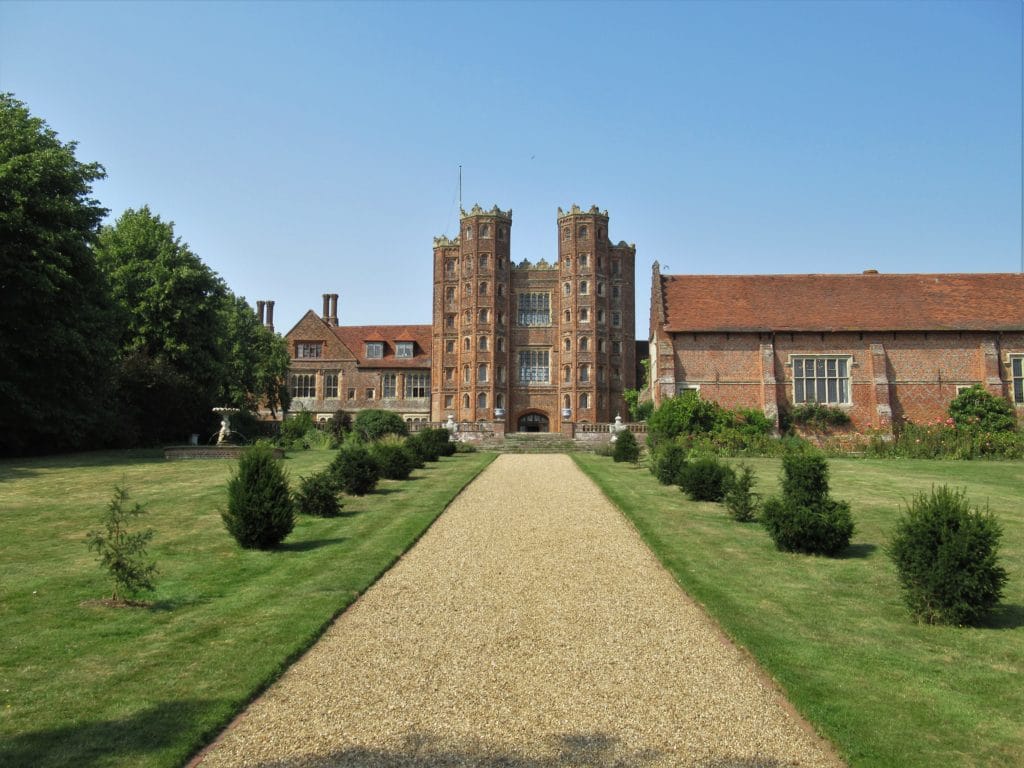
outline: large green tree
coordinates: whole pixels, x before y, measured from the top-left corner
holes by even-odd
[[[106,210],[92,197],[92,183],[106,176],[99,163],[82,163],[75,157],[76,142],[61,142],[56,133],[11,94],[0,94],[0,404],[0,453],[8,454],[77,448],[93,444],[104,425],[110,376],[115,355],[109,298],[91,248]]]
[[[125,211],[114,224],[101,229],[96,249],[97,261],[107,278],[118,313],[121,332],[119,342],[123,357],[119,386],[124,442],[157,442],[182,438],[186,433],[203,431],[210,423],[210,408],[215,405],[226,375],[225,340],[227,330],[224,307],[229,294],[223,281],[174,232],[174,225],[145,208]]]
[[[253,309],[244,298],[229,293],[225,302],[226,348],[227,368],[221,395],[224,404],[255,411],[261,403],[276,412],[287,408],[290,402],[287,380],[290,357],[286,341],[282,337],[260,323]]]

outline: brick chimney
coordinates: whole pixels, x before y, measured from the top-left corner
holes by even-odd
[[[258,319],[260,324],[263,325],[265,321],[265,306],[266,302],[262,300],[258,300],[256,303],[256,310]]]
[[[273,314],[275,301],[271,300],[265,301],[266,315],[264,325],[272,332],[274,331]]]
[[[338,318],[338,300],[339,296],[335,293],[330,295],[331,302],[330,303],[330,323],[335,326],[337,326],[339,321]]]

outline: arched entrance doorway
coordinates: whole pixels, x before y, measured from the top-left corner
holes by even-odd
[[[518,432],[549,432],[549,418],[543,414],[537,413],[529,413],[522,416],[518,422]]]

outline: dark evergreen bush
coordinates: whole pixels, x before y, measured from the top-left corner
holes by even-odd
[[[222,513],[222,518],[228,530],[241,546],[252,549],[269,549],[279,545],[291,531],[294,524],[294,506],[285,472],[273,455],[272,448],[265,444],[258,444],[242,453],[237,470],[228,482],[228,509]]]
[[[685,447],[674,441],[663,442],[652,454],[650,469],[662,485],[678,485],[680,481],[680,474],[686,463],[688,453]]]
[[[759,495],[752,490],[757,478],[752,468],[745,464],[739,464],[739,473],[736,473],[726,492],[724,499],[725,505],[734,519],[740,522],[749,522],[755,518],[759,505]]]
[[[836,555],[847,547],[855,529],[847,502],[830,499],[828,492],[828,467],[823,455],[807,452],[785,454],[783,461],[782,497],[772,496],[764,502],[761,519],[778,549],[813,554]]]
[[[357,443],[348,443],[340,449],[328,468],[328,472],[337,489],[350,495],[359,496],[372,492],[375,488],[380,477],[380,470],[377,462],[366,447]]]
[[[369,409],[358,412],[352,425],[353,430],[365,441],[373,441],[390,434],[404,436],[408,434],[408,426],[399,414],[378,409]]]
[[[850,424],[851,420],[848,413],[842,408],[811,402],[799,405],[792,409],[789,415],[789,419],[792,424],[808,427],[812,429],[826,430],[832,427]]]
[[[279,435],[281,444],[287,447],[301,447],[304,436],[311,430],[315,429],[312,414],[304,410],[296,413],[290,417],[284,419],[281,423]]]
[[[628,462],[635,463],[639,461],[640,453],[640,447],[635,437],[631,431],[627,430],[623,430],[617,434],[613,452],[613,460],[616,462]]]
[[[779,550],[811,554],[836,555],[848,547],[854,528],[849,506],[846,502],[827,498],[811,506],[793,505],[783,497],[773,496],[764,501],[761,520]]]
[[[436,451],[437,456],[452,456],[455,452],[455,445],[450,438],[450,434],[447,429],[441,428],[428,428],[419,432],[421,439],[433,446]]]
[[[410,450],[418,459],[421,467],[426,462],[437,462],[440,456],[440,450],[439,446],[435,440],[428,438],[424,431],[413,433],[407,440],[407,446]]]
[[[816,453],[800,452],[786,454],[783,458],[783,469],[782,490],[783,496],[792,506],[811,506],[827,498],[829,490],[828,477],[828,466],[824,456]]]
[[[905,601],[914,616],[927,623],[960,625],[977,622],[1000,601],[1008,573],[997,562],[998,544],[1002,534],[999,524],[987,509],[972,508],[963,491],[942,486],[926,494],[922,492],[913,499],[898,523],[888,551],[895,565]]]
[[[127,505],[129,494],[123,486],[115,486],[113,496],[107,507],[107,512],[103,519],[104,531],[94,530],[87,534],[86,540],[88,548],[96,551],[101,565],[107,569],[113,582],[112,601],[123,602],[126,596],[133,596],[140,592],[154,590],[154,577],[157,572],[156,564],[146,559],[146,547],[156,532],[151,528],[136,532],[129,532],[126,525],[130,519],[144,514],[146,510],[137,502],[130,509]]]
[[[338,496],[338,490],[333,478],[325,471],[314,474],[307,478],[302,478],[295,499],[298,510],[303,514],[320,517],[332,517],[338,515],[342,506]]]
[[[401,438],[386,438],[373,444],[370,450],[379,467],[381,476],[386,479],[403,480],[408,479],[418,461]]]
[[[679,485],[692,501],[722,501],[733,478],[732,468],[713,457],[704,457],[686,464],[680,472]]]

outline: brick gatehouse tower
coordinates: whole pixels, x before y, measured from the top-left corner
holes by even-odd
[[[563,423],[606,423],[627,412],[622,390],[636,387],[635,301],[635,246],[608,239],[608,213],[594,206],[585,211],[574,205],[567,211],[558,208],[555,259],[513,262],[511,251],[512,211],[476,207],[461,213],[459,237],[434,239],[431,387],[431,417],[433,421],[496,422],[507,431],[559,432]]]

